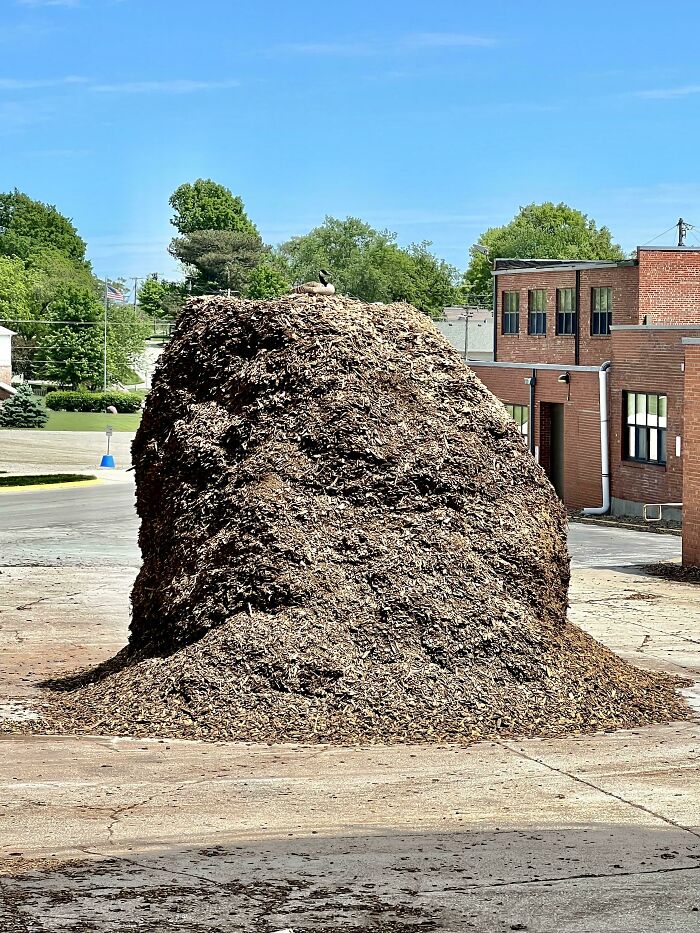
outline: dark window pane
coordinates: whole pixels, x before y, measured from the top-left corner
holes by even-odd
[[[626,459],[659,464],[666,464],[666,423],[660,424],[661,419],[657,412],[666,411],[668,397],[654,393],[623,392],[622,413],[624,448],[624,455]]]

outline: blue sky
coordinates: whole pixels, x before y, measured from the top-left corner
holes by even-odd
[[[267,242],[275,243],[309,229],[328,215],[353,214],[397,232],[401,243],[431,239],[437,253],[462,268],[470,245],[484,228],[506,222],[523,203],[562,199],[608,225],[626,250],[652,239],[682,216],[700,226],[700,182],[696,147],[700,130],[700,66],[697,54],[700,8],[694,3],[592,2],[585,4],[400,0],[337,2],[306,0],[0,0],[0,191],[15,187],[54,204],[73,219],[87,243],[96,273],[118,277],[175,271],[165,249],[170,238],[168,195],[181,182],[209,176],[240,194]]]

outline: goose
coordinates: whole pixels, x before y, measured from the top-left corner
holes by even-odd
[[[335,295],[335,288],[330,280],[330,273],[324,269],[319,270],[319,281],[311,281],[295,286],[292,291],[298,294],[323,295]]]

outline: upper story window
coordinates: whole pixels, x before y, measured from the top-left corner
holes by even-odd
[[[591,288],[591,335],[609,335],[612,322],[612,288],[608,287]]]
[[[574,335],[576,331],[576,311],[575,288],[559,288],[557,291],[557,307],[556,330],[556,335]]]
[[[504,291],[502,294],[502,334],[519,334],[519,302],[520,296],[518,291]]]
[[[546,334],[546,317],[547,293],[545,289],[536,289],[528,291],[528,334],[541,335]]]
[[[528,437],[529,421],[529,406],[527,406],[505,403],[505,407],[511,417],[515,422],[521,435],[526,438]]]
[[[626,459],[650,463],[666,464],[667,402],[667,395],[632,392],[623,392],[623,412],[625,421],[626,435],[624,439],[624,455]]]

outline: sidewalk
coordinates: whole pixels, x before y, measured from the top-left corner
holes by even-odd
[[[103,434],[96,432],[53,432],[41,430],[1,430],[0,435],[0,471],[18,474],[35,473],[86,472],[94,471],[99,466],[102,455],[106,452],[107,439]],[[110,452],[114,455],[118,469],[128,469],[131,465],[131,444],[135,434],[116,432],[111,439]]]

